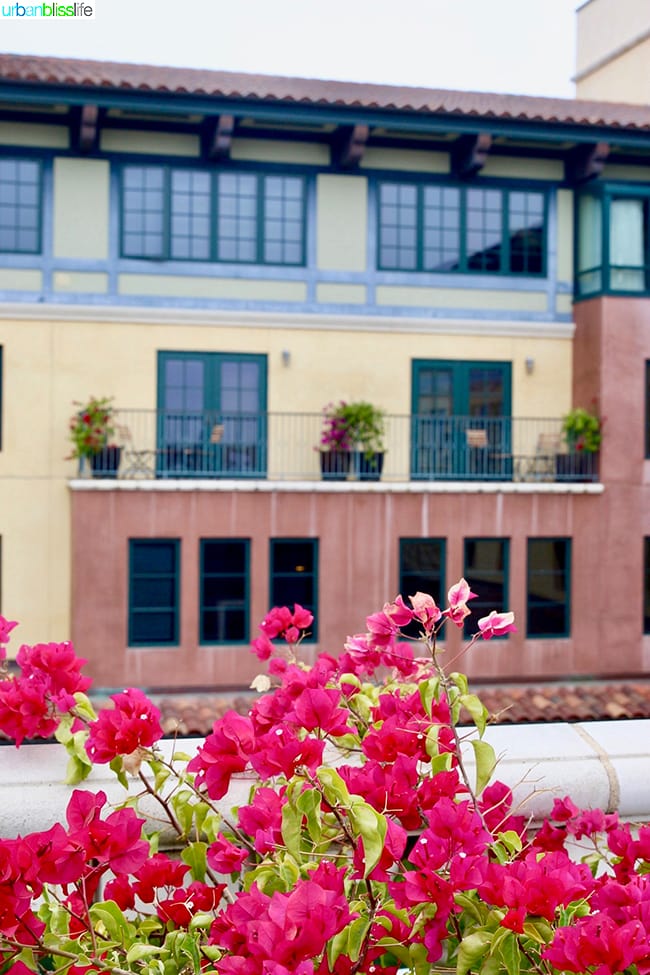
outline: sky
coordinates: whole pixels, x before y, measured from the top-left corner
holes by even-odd
[[[576,0],[95,0],[95,20],[59,20],[0,19],[0,48],[1,52],[206,68],[222,70],[453,89],[567,97],[574,97]],[[20,0],[24,3],[37,3],[41,0]]]

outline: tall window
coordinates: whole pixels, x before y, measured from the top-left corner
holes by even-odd
[[[504,612],[508,610],[508,582],[509,540],[501,538],[477,538],[465,540],[464,577],[477,598],[470,600],[469,607],[472,613],[465,621],[465,635],[476,633],[478,619],[488,615],[491,611]]]
[[[643,633],[650,633],[650,539],[646,536],[643,540]]]
[[[41,165],[39,161],[20,159],[0,158],[0,252],[27,253],[39,253],[41,249]]]
[[[202,539],[200,545],[200,643],[205,644],[236,643],[249,641],[249,559],[250,541],[246,539]]]
[[[495,187],[472,187],[415,183],[382,182],[379,186],[379,267],[388,270],[439,272],[450,271],[539,275],[545,273],[546,200],[544,192],[534,190],[514,190]]]
[[[530,538],[528,543],[527,592],[527,637],[564,637],[570,634],[570,565],[571,543],[569,538]]]
[[[650,193],[644,184],[591,184],[590,189],[578,197],[576,203],[577,238],[576,257],[576,282],[578,295],[585,296],[600,293],[638,294],[650,292]]]
[[[650,459],[650,360],[646,360],[645,363],[645,457]]]
[[[129,544],[129,604],[128,641],[130,646],[153,645],[177,645],[179,638],[179,609],[180,587],[179,580],[180,558],[180,542],[176,539],[130,539]]]
[[[399,591],[408,606],[410,604],[407,597],[419,592],[431,595],[440,607],[445,601],[445,540],[438,538],[402,538],[399,542]],[[417,637],[422,629],[419,625],[412,623],[404,631],[408,636]]]
[[[122,180],[122,254],[126,257],[291,265],[305,264],[305,189],[303,177],[242,172],[216,172],[189,168],[171,168],[156,166],[125,166]]]
[[[318,539],[272,539],[270,553],[270,606],[278,606],[299,604],[310,611],[315,616],[311,629],[310,640],[317,640],[317,622],[318,596],[317,583],[318,561]]]

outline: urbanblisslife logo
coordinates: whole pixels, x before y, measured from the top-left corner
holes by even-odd
[[[1,18],[22,19],[32,19],[47,20],[67,18],[78,19],[95,19],[95,2],[85,2],[66,3],[32,4],[15,3],[11,4],[0,4],[0,14]]]

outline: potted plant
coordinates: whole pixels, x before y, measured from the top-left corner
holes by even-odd
[[[578,406],[565,415],[562,421],[562,432],[567,449],[566,453],[558,454],[556,458],[556,472],[559,480],[593,480],[597,469],[597,456],[602,440],[602,420],[598,415]]]
[[[77,409],[70,420],[69,431],[69,438],[74,446],[69,458],[88,459],[93,476],[116,478],[121,456],[121,447],[109,441],[116,433],[115,410],[110,397],[92,397],[85,403],[74,402]]]
[[[345,480],[349,471],[351,455],[352,441],[348,432],[347,405],[343,400],[337,404],[329,403],[323,410],[323,425],[318,449],[320,453],[321,474],[323,479],[332,480]]]
[[[385,412],[368,401],[357,401],[345,405],[344,416],[347,423],[348,434],[357,453],[356,458],[356,468],[360,480],[376,480],[380,478],[383,466],[385,427]]]
[[[360,480],[378,480],[382,472],[385,429],[385,414],[383,410],[366,401],[347,402],[341,401],[337,404],[328,404],[324,410],[324,421],[319,448],[321,452],[321,470],[324,478],[341,480],[345,479],[349,470],[352,452],[356,452],[355,469]]]

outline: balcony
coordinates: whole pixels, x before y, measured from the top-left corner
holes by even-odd
[[[272,413],[217,413],[210,411],[120,410],[116,417],[120,452],[106,450],[93,458],[92,468],[81,463],[80,476],[115,477],[122,479],[216,478],[263,479],[274,481],[383,481],[387,482],[428,481],[598,481],[597,454],[568,452],[561,435],[561,419],[422,415],[386,416],[385,455],[375,459],[356,449],[339,456],[326,455],[324,470],[318,448],[322,423],[322,414]]]

